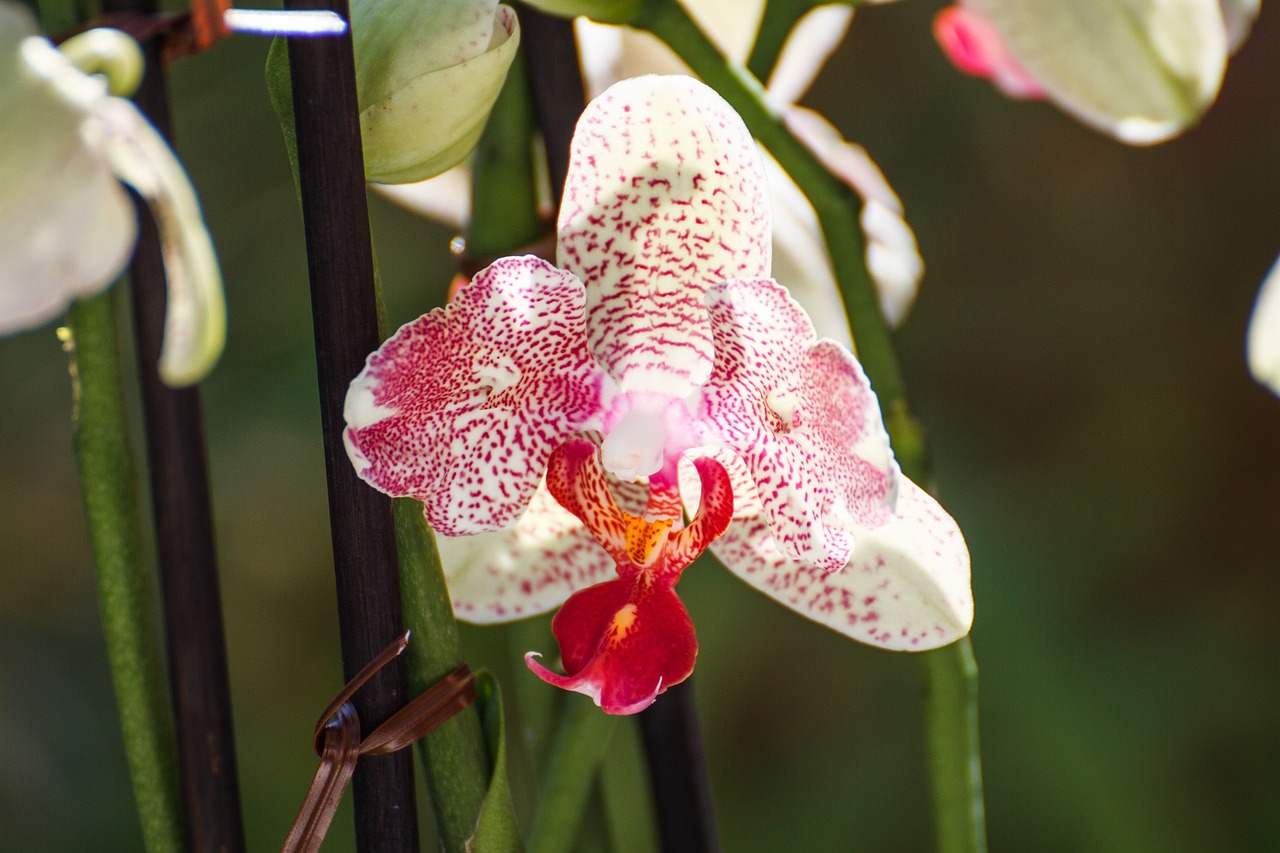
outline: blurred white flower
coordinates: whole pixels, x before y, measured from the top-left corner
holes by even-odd
[[[24,8],[0,2],[0,214],[0,335],[42,325],[64,312],[71,301],[97,293],[114,281],[130,258],[137,228],[134,209],[121,181],[136,190],[148,203],[157,222],[169,288],[160,374],[171,386],[197,383],[215,363],[225,340],[225,306],[216,256],[189,180],[167,144],[130,101],[110,93],[104,77],[87,74],[37,32],[34,21]],[[117,31],[95,29],[67,42],[67,50],[92,65],[110,70],[133,69],[123,87],[134,87],[143,60],[135,42]]]
[[[1161,0],[1155,3],[1126,0],[963,0],[937,14],[933,30],[946,55],[964,72],[991,79],[1005,93],[1015,97],[1046,97],[1086,124],[1129,144],[1144,145],[1168,140],[1199,120],[1218,94],[1228,55],[1241,43],[1258,12],[1259,0]]]
[[[1255,379],[1280,396],[1280,259],[1277,259],[1260,288],[1254,307],[1247,334],[1247,357],[1249,368]]]

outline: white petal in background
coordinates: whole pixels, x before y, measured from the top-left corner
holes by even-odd
[[[1228,52],[1228,33],[1218,0],[1070,0],[965,0],[963,6],[994,24],[1009,51],[1059,106],[1084,122],[1129,144],[1152,144],[1170,138],[1198,120],[1216,96],[1223,76]],[[1248,15],[1246,2],[1231,2],[1237,35]]]
[[[1260,288],[1254,307],[1247,335],[1247,356],[1249,368],[1256,380],[1280,396],[1280,259],[1277,259]]]

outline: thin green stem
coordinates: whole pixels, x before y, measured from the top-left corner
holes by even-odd
[[[599,771],[601,790],[612,849],[617,853],[658,853],[659,847],[643,746],[635,717],[622,719],[612,737],[608,759],[600,764]]]
[[[760,82],[746,70],[728,63],[677,2],[649,0],[635,25],[648,29],[672,47],[703,80],[715,88],[741,115],[751,132],[770,152],[811,201],[822,228],[861,363],[877,395],[897,459],[906,475],[919,483],[927,481],[927,449],[922,429],[911,414],[896,353],[864,260],[864,247],[858,217],[860,202],[850,188],[835,178],[768,107]],[[950,853],[981,851],[986,849],[977,719],[977,670],[968,638],[923,656],[929,696],[926,708],[927,739],[940,850]]]
[[[932,780],[939,848],[943,853],[963,853],[986,850],[986,840],[980,757],[978,746],[977,666],[969,637],[965,637],[949,646],[923,654],[927,677],[926,730],[932,765]]]
[[[566,706],[551,751],[551,758],[541,785],[539,803],[529,835],[528,850],[532,853],[558,853],[573,849],[599,767],[620,719],[602,713],[593,703],[572,696]]]
[[[68,336],[75,403],[74,442],[95,565],[107,652],[129,767],[146,850],[157,853],[183,849],[183,818],[177,770],[176,747],[145,568],[134,469],[129,445],[120,377],[114,306],[115,290],[73,305],[68,318]]]
[[[395,499],[394,506],[404,619],[413,636],[407,651],[407,672],[411,694],[419,695],[462,662],[461,643],[433,534],[423,518],[421,504],[410,499]],[[490,782],[490,762],[478,714],[472,705],[427,735],[420,744],[422,765],[436,817],[439,836],[445,851],[463,851],[476,828],[476,822]]]
[[[787,39],[798,20],[817,5],[813,0],[768,0],[762,15],[761,23],[747,63],[747,68],[758,80],[767,83],[772,72],[777,63]]]

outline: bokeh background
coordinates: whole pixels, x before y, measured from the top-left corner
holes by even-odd
[[[1229,69],[1221,97],[1200,127],[1156,149],[1127,149],[1043,105],[1014,103],[951,69],[933,44],[928,25],[939,4],[914,1],[860,11],[850,37],[806,99],[872,153],[902,197],[928,267],[919,301],[897,340],[914,406],[929,429],[941,498],[963,527],[973,554],[989,833],[997,851],[1247,851],[1280,849],[1280,641],[1274,616],[1280,582],[1280,402],[1246,375],[1242,342],[1255,291],[1280,247],[1280,17],[1269,7]],[[261,81],[267,42],[240,36],[171,70],[178,147],[198,188],[224,264],[231,313],[228,351],[205,391],[243,797],[251,850],[278,847],[315,767],[309,737],[315,716],[341,684],[302,233],[280,134]],[[858,646],[787,612],[723,572],[691,571],[680,587],[702,638],[696,682],[726,851],[917,851],[931,846],[918,659]],[[70,390],[65,359],[51,328],[0,341],[0,851],[134,850],[140,847],[102,644],[91,565],[70,449]],[[452,272],[447,231],[372,199],[376,239],[393,321],[406,321],[439,301]],[[512,679],[533,679],[512,662],[537,625],[513,642],[500,630],[468,630],[469,656]],[[340,814],[327,849],[351,849],[350,819]]]

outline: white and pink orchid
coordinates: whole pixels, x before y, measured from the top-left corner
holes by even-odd
[[[589,694],[612,714],[638,711],[691,671],[697,642],[673,587],[686,566],[707,546],[743,579],[790,607],[855,639],[892,649],[921,650],[947,644],[966,633],[972,620],[968,553],[954,520],[897,469],[867,377],[842,344],[816,338],[808,316],[770,275],[770,212],[761,157],[741,120],[716,93],[691,78],[648,76],[619,82],[590,104],[578,123],[558,226],[558,268],[533,256],[499,259],[460,290],[452,303],[404,326],[372,355],[348,393],[346,443],[360,476],[385,493],[422,499],[427,520],[446,537],[476,534],[486,550],[448,578],[459,618],[481,622],[508,621],[564,605],[553,624],[567,675],[557,675],[531,659],[530,667],[548,682]],[[682,500],[694,519],[683,525]]]

